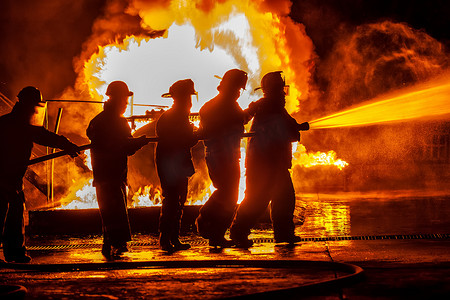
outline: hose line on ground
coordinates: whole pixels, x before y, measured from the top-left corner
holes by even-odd
[[[117,261],[101,263],[50,264],[31,264],[9,263],[1,263],[0,268],[19,270],[46,272],[69,272],[92,271],[110,270],[156,268],[198,269],[199,268],[250,268],[273,269],[293,269],[306,268],[311,271],[315,268],[328,269],[335,272],[345,273],[345,275],[335,278],[301,285],[291,288],[275,290],[243,296],[244,297],[262,296],[266,297],[279,296],[287,297],[290,295],[295,295],[309,293],[313,293],[317,291],[333,290],[359,282],[363,277],[364,272],[362,268],[355,265],[344,263],[321,261],[293,260],[188,260],[179,261],[169,260],[167,261],[137,261],[133,262],[125,261]]]

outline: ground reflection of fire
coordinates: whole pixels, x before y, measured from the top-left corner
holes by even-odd
[[[171,105],[170,101],[160,97],[173,82],[182,78],[193,78],[200,99],[193,102],[193,112],[197,112],[205,102],[216,95],[216,88],[219,82],[213,75],[222,75],[227,69],[240,68],[249,72],[249,82],[239,101],[241,107],[246,108],[250,102],[257,99],[262,95],[252,92],[259,84],[260,78],[264,73],[275,70],[283,70],[290,85],[290,91],[287,97],[287,108],[290,113],[297,111],[301,100],[306,98],[309,92],[310,67],[308,65],[314,55],[312,43],[301,24],[294,23],[287,15],[289,9],[283,1],[270,7],[256,1],[229,0],[216,3],[214,7],[207,10],[201,9],[197,2],[171,1],[167,7],[148,6],[132,1],[130,8],[136,10],[143,20],[143,27],[164,31],[161,35],[155,38],[131,35],[118,42],[107,43],[96,41],[96,53],[85,53],[80,56],[82,65],[77,84],[76,89],[89,92],[91,98],[98,101],[105,101],[104,94],[108,83],[114,80],[124,80],[134,92],[132,103],[163,105]],[[346,163],[335,159],[335,153],[306,154],[305,146],[300,145],[294,153],[294,163],[307,167],[327,164],[336,166],[342,170]],[[132,192],[132,207],[161,205],[161,191],[159,185],[150,182]],[[205,202],[214,189],[206,175],[201,186],[192,187],[195,193],[189,193],[187,205],[199,205]],[[76,199],[86,204],[85,209],[97,201],[92,199],[86,200],[88,196],[96,197],[92,183],[88,182],[74,194]],[[239,197],[240,201],[244,198],[245,186],[245,139],[243,139],[241,151],[241,173]],[[143,108],[133,107],[124,114],[144,114]],[[70,204],[62,208],[81,208],[81,204],[74,205]],[[67,203],[73,200],[67,197],[60,202]],[[75,181],[87,182],[84,177]]]
[[[301,200],[297,200],[297,206],[303,207],[305,216],[304,217],[305,221],[299,232],[303,237],[314,237],[319,236],[323,237],[332,236],[348,236],[351,232],[351,226],[350,207],[339,199],[332,198],[327,198],[327,195],[320,195],[322,196],[311,194],[302,194]],[[350,241],[340,241],[344,245],[352,242]]]

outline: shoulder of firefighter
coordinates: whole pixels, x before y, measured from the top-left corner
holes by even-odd
[[[165,146],[175,147],[191,147],[195,145],[198,141],[198,136],[196,133],[194,125],[190,122],[188,118],[180,118],[170,114],[163,114],[157,122],[156,127],[156,133],[158,137],[158,144],[165,144]]]
[[[248,120],[247,122],[251,120],[260,108],[261,104],[260,105],[260,101],[254,101],[250,103],[247,109],[244,110],[245,116]]]
[[[86,131],[87,136],[91,140],[94,151],[100,151],[105,154],[106,153],[113,155],[132,155],[149,142],[144,135],[135,139],[131,134],[131,130],[125,118],[109,114],[104,111],[92,119]]]
[[[255,132],[258,140],[262,140],[271,141],[274,143],[289,143],[299,141],[300,139],[299,125],[295,119],[290,116],[286,111],[282,113],[256,115],[252,126],[251,131]]]

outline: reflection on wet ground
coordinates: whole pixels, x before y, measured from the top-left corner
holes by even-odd
[[[432,197],[364,198],[359,195],[350,197],[345,197],[333,195],[307,195],[298,198],[295,216],[297,226],[296,234],[304,238],[311,237],[360,236],[383,235],[450,233],[450,197]],[[181,237],[193,246],[190,250],[168,255],[158,249],[158,236],[154,234],[135,234],[129,248],[132,251],[126,254],[126,259],[133,260],[174,259],[180,260],[203,259],[217,259],[222,256],[231,257],[237,259],[280,259],[297,257],[310,247],[315,248],[315,243],[302,243],[298,246],[293,248],[275,245],[272,240],[273,232],[270,224],[263,223],[253,230],[250,237],[257,241],[254,246],[246,250],[242,249],[224,249],[218,253],[211,253],[206,241],[192,232],[187,233]],[[57,261],[82,262],[97,261],[104,259],[99,252],[102,242],[101,235],[82,236],[33,236],[28,238],[27,244],[30,250],[34,248],[41,250],[31,252],[36,261],[42,259],[47,261],[51,255]],[[355,242],[351,240],[343,240],[335,243],[342,247],[348,246]],[[307,259],[323,259],[325,254],[315,255]],[[45,245],[50,245],[48,251],[41,251]],[[70,248],[72,251],[63,251]],[[55,245],[60,247],[51,247]]]
[[[370,235],[407,234],[450,233],[450,196],[415,197],[398,195],[394,198],[387,195],[359,195],[353,194],[339,196],[333,195],[309,195],[299,198],[297,202],[297,210],[304,210],[304,224],[296,231],[303,236]]]
[[[59,299],[84,298],[105,299],[192,298],[201,299],[234,296],[292,287],[335,277],[335,271],[328,269],[285,269],[239,268],[228,268],[173,269],[147,268],[124,270],[105,270],[78,272],[52,272],[0,270],[0,278],[6,283],[16,283],[28,287],[28,299],[54,298]],[[157,235],[135,234],[129,248],[130,252],[124,254],[119,260],[126,262],[153,261],[230,260],[303,260],[352,262],[378,265],[380,263],[430,263],[443,260],[447,262],[448,241],[423,240],[411,241],[405,240],[355,241],[351,240],[314,242],[303,242],[295,246],[277,245],[272,242],[272,230],[270,224],[261,224],[252,231],[251,237],[259,241],[249,249],[230,248],[216,251],[209,248],[206,241],[192,232],[183,235],[183,239],[191,243],[192,248],[169,255],[159,249]],[[408,234],[450,233],[450,196],[391,197],[352,195],[321,195],[298,195],[296,211],[296,233],[302,237],[321,237]],[[29,251],[34,264],[89,263],[106,263],[100,252],[102,240],[101,235],[81,236],[35,236],[28,237],[27,244],[30,249],[40,249]],[[327,299],[340,299],[337,294]],[[58,250],[57,246],[72,245]],[[46,245],[52,246],[43,251]]]

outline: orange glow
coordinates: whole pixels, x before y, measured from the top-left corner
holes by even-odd
[[[307,153],[305,146],[301,145],[302,144],[295,143],[293,149],[293,158],[292,162],[293,166],[298,165],[308,168],[316,166],[327,165],[334,166],[341,170],[346,167],[348,163],[340,159],[336,159],[336,152],[332,151],[326,153],[322,152],[312,153]]]
[[[143,188],[139,188],[137,192],[132,196],[133,203],[132,207],[143,207],[162,206],[162,191],[159,186],[155,187],[151,186],[146,186]],[[186,205],[203,205],[208,199],[212,193],[215,189],[211,183],[210,186],[204,190],[200,193],[195,195],[190,195],[186,201]]]
[[[152,38],[130,35],[119,42],[97,45],[95,39],[91,41],[97,50],[95,53],[83,53],[80,57],[87,57],[80,69],[76,89],[98,101],[106,101],[105,94],[108,83],[114,80],[124,80],[134,94],[130,102],[148,105],[159,105],[170,106],[173,99],[161,97],[175,81],[186,78],[192,78],[199,96],[197,100],[193,100],[192,112],[198,112],[204,103],[216,95],[219,81],[214,75],[222,76],[228,69],[237,68],[247,71],[249,75],[249,81],[238,102],[242,108],[248,107],[249,103],[262,97],[261,91],[254,92],[255,88],[260,86],[260,79],[265,73],[278,70],[283,70],[290,89],[286,99],[286,107],[289,113],[298,111],[300,101],[308,97],[311,72],[309,65],[314,55],[312,42],[305,32],[303,25],[293,22],[287,15],[286,6],[287,0],[272,5],[273,12],[268,10],[261,1],[243,0],[218,1],[208,10],[202,9],[202,1],[172,0],[161,6],[146,4],[141,1],[133,1],[129,8],[130,12],[138,14],[143,19],[142,28],[166,31],[161,37]],[[206,173],[197,173],[190,179],[188,205],[201,205],[207,200],[214,189]],[[161,190],[155,183],[149,182],[138,189],[132,197],[134,207],[161,205]],[[85,177],[75,181],[71,190],[83,190],[76,196],[72,193],[60,202],[67,203],[71,198],[96,207],[95,193]],[[331,164],[343,169],[346,163],[336,159],[330,151],[328,154],[308,154],[308,164],[301,162],[295,162],[308,167],[316,165]],[[242,139],[241,148],[241,172],[239,196],[239,203],[245,196],[245,159],[246,139]],[[129,107],[124,115],[144,115],[146,107],[141,106]],[[302,151],[294,155],[295,160],[299,155],[304,162],[305,150],[303,146]],[[135,122],[136,130],[148,122]],[[79,203],[70,206],[81,208]],[[91,195],[93,199],[86,199],[87,195]],[[85,182],[81,187],[78,182]],[[102,107],[96,106],[99,112]]]
[[[91,153],[89,149],[84,152],[84,153],[86,156],[84,162],[87,167],[92,171],[92,166]]]
[[[95,189],[92,184],[94,179],[90,179],[88,182],[83,185],[80,189],[75,192],[75,196],[71,194],[62,201],[63,205],[55,209],[79,209],[98,208],[98,204],[96,198],[96,193]]]
[[[305,222],[302,227],[302,232],[306,232],[311,236],[346,236],[350,234],[351,224],[350,208],[349,206],[338,201],[334,203],[332,202],[336,200],[324,199],[325,195],[320,195],[320,199],[318,199],[318,195],[309,194],[311,195],[303,194],[304,204],[307,208]],[[340,241],[343,245],[352,243],[352,241]]]
[[[170,99],[162,99],[161,94],[166,93],[171,84],[179,79],[190,78],[194,80],[200,99],[197,103],[193,103],[192,111],[198,111],[203,104],[217,94],[216,88],[219,82],[213,75],[222,76],[227,69],[238,68],[246,70],[249,74],[249,83],[239,102],[243,108],[260,96],[252,93],[253,89],[259,86],[260,77],[265,73],[276,70],[283,70],[290,85],[290,94],[287,100],[288,112],[295,112],[298,108],[299,100],[306,97],[309,90],[308,80],[311,72],[305,65],[312,57],[312,42],[306,35],[302,26],[294,23],[288,18],[273,12],[262,11],[259,1],[243,0],[233,0],[217,2],[211,10],[207,11],[196,8],[201,6],[201,1],[190,1],[174,0],[164,7],[149,6],[141,2],[134,2],[129,10],[135,10],[143,20],[142,27],[157,30],[167,30],[162,37],[152,39],[136,36],[128,36],[123,42],[100,46],[84,65],[80,89],[89,91],[92,98],[98,101],[102,100],[108,83],[114,80],[124,80],[134,93],[134,103],[171,105]],[[146,108],[135,107],[133,112],[140,115]]]

